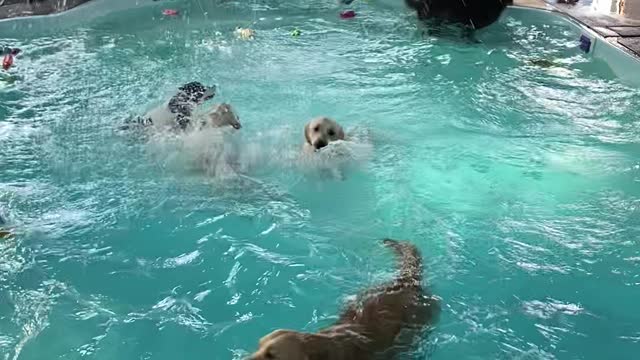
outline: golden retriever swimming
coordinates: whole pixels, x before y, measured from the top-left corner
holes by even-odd
[[[422,288],[422,260],[418,250],[412,243],[386,239],[383,243],[395,252],[399,260],[399,272],[393,281],[365,292],[349,305],[334,325],[317,333],[303,333],[290,330],[277,330],[260,339],[258,350],[248,359],[255,360],[358,360],[391,359],[401,350],[412,343],[416,335],[420,334],[425,325],[432,324],[436,321],[440,309],[439,302]]]
[[[343,128],[334,120],[325,116],[321,116],[313,119],[306,124],[304,128],[305,142],[305,151],[315,151],[327,146],[331,142],[345,139],[345,134]]]

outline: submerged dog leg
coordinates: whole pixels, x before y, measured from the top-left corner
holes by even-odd
[[[346,178],[342,171],[340,169],[336,168],[332,168],[331,171],[332,177],[337,180],[342,181],[346,180]]]

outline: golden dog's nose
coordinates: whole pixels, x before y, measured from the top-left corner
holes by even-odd
[[[325,140],[321,139],[314,142],[314,147],[317,149],[319,149],[327,146],[328,144],[329,143]]]

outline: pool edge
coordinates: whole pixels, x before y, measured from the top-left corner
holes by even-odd
[[[634,69],[640,68],[640,55],[625,46],[618,43],[619,36],[613,36],[605,37],[595,28],[578,17],[543,1],[529,1],[516,1],[514,5],[509,6],[509,8],[520,9],[548,13],[549,15],[560,16],[580,29],[582,35],[587,37],[590,41],[590,45],[587,53],[594,57],[604,61],[618,78],[630,84],[640,87],[640,71]]]

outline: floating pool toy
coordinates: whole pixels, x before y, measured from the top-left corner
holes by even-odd
[[[2,63],[2,67],[4,70],[8,70],[13,65],[14,61],[14,57],[18,55],[21,51],[19,48],[14,48],[4,47],[6,48],[2,48],[2,52],[1,55],[4,55]]]
[[[174,9],[167,9],[163,10],[162,14],[166,16],[177,16],[179,13],[179,11]]]
[[[355,17],[356,15],[355,11],[351,10],[345,10],[347,11],[343,11],[340,13],[340,17],[343,19],[350,19]]]
[[[301,30],[297,29],[295,29],[291,32],[291,36],[293,37],[297,37],[301,35]]]
[[[14,58],[13,54],[8,54],[4,56],[2,63],[2,68],[5,70],[9,70],[13,64],[14,62]]]
[[[247,28],[237,28],[235,31],[236,36],[243,40],[250,40],[254,39],[255,33],[255,31],[251,29]]]

